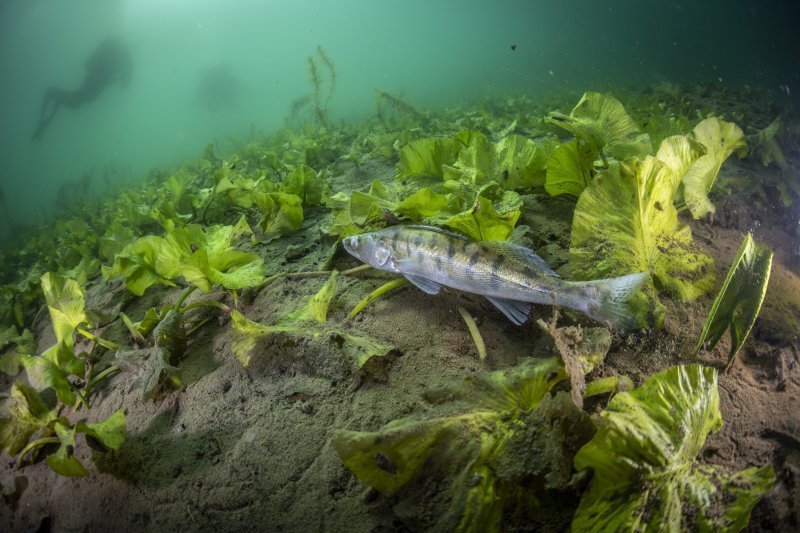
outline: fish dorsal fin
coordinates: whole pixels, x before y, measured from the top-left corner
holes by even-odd
[[[521,325],[527,321],[531,307],[531,303],[516,300],[504,299],[487,296],[487,299],[510,320],[516,325]]]
[[[556,277],[560,277],[542,258],[533,251],[528,248],[510,242],[498,241],[481,241],[480,245],[494,252],[533,266],[545,274]]]
[[[426,278],[420,276],[409,274],[403,274],[407,279],[416,286],[428,294],[434,295],[439,293],[442,287],[442,285],[436,282]]]
[[[470,239],[464,235],[449,231],[439,227],[422,225],[407,225],[406,228],[416,229],[436,232],[444,235],[462,240],[470,241]]]

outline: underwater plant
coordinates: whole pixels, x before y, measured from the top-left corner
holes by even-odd
[[[103,277],[108,280],[122,276],[129,290],[140,297],[152,285],[175,286],[174,280],[180,276],[204,292],[210,291],[212,286],[221,286],[227,289],[239,289],[256,286],[262,283],[264,278],[264,262],[256,253],[239,251],[233,243],[246,235],[254,236],[243,216],[235,226],[214,225],[205,228],[195,224],[174,228],[163,237],[152,235],[141,237],[124,248],[116,257],[111,267],[102,266]]]
[[[256,348],[264,343],[274,342],[275,338],[291,339],[287,344],[302,346],[305,353],[303,357],[308,358],[313,353],[327,353],[318,344],[335,346],[334,352],[341,354],[339,361],[327,361],[325,365],[335,367],[341,378],[353,374],[358,381],[366,374],[379,377],[390,355],[395,352],[395,348],[372,338],[354,333],[348,330],[330,327],[325,325],[330,304],[335,294],[338,272],[333,271],[321,289],[307,300],[301,307],[287,314],[269,326],[253,322],[237,311],[231,313],[233,333],[233,351],[240,363],[248,370],[268,365],[270,354]]]
[[[571,527],[573,531],[607,531],[654,530],[661,531],[711,530],[738,531],[747,525],[752,508],[771,488],[775,480],[772,466],[755,467],[731,474],[719,467],[696,462],[708,434],[718,431],[722,425],[716,370],[697,365],[672,367],[650,377],[639,388],[615,395],[601,414],[602,420],[594,437],[577,452],[574,460],[577,470],[591,469],[594,474],[575,514]]]
[[[599,173],[579,197],[574,213],[570,247],[570,268],[576,279],[601,279],[634,272],[650,272],[655,290],[675,293],[683,300],[691,300],[711,289],[714,283],[713,260],[698,251],[693,244],[689,227],[680,223],[673,202],[679,181],[669,167],[656,157],[648,156],[643,160],[633,159],[613,163],[609,168]],[[654,321],[658,325],[663,319],[664,307],[655,300],[655,309],[647,311],[649,304],[642,302],[637,315],[642,322]]]
[[[771,250],[763,244],[755,243],[749,233],[745,237],[731,266],[721,289],[714,302],[707,318],[695,349],[695,354],[701,349],[712,350],[726,330],[730,330],[731,342],[726,369],[730,368],[737,353],[744,343],[757,318],[766,293],[770,275],[773,254]]]
[[[58,450],[47,452],[47,462],[51,469],[64,476],[87,476],[87,471],[73,454],[76,435],[83,432],[89,445],[102,451],[117,449],[125,438],[125,415],[120,409],[103,422],[87,424],[83,418],[74,423],[62,411],[69,407],[74,415],[82,406],[89,410],[91,394],[98,383],[119,371],[118,367],[110,366],[95,374],[93,369],[97,358],[85,353],[76,354],[74,336],[77,332],[109,350],[115,350],[118,346],[83,329],[90,323],[85,311],[85,300],[83,292],[76,281],[47,272],[42,278],[42,286],[57,343],[40,355],[16,352],[12,367],[20,363],[25,368],[29,384],[19,380],[13,385],[11,398],[5,405],[0,416],[0,447],[12,456],[17,454],[20,464],[28,455],[34,460],[40,450],[48,450],[50,445],[59,444]],[[56,403],[46,402],[39,393],[46,389],[52,389],[55,393]]]
[[[497,531],[506,516],[521,514],[528,519],[537,516],[544,522],[559,512],[557,502],[568,500],[572,475],[571,458],[580,445],[591,437],[593,430],[589,417],[575,407],[568,395],[551,391],[568,376],[558,358],[526,359],[513,368],[473,375],[428,397],[433,406],[425,412],[396,420],[373,432],[335,430],[333,443],[343,463],[360,480],[389,498],[414,500],[416,492],[422,498],[433,497],[432,491],[445,490],[432,501],[442,502],[436,512],[427,515],[428,522],[419,522],[421,517],[403,516],[414,529],[437,529],[463,531]],[[586,331],[583,371],[588,372],[603,358],[609,346],[608,331],[599,328]],[[414,491],[403,490],[413,484]]]
[[[314,105],[314,116],[319,126],[325,129],[329,129],[329,120],[328,118],[329,106],[335,87],[336,81],[336,73],[332,59],[321,46],[317,46],[317,57],[312,55],[307,58],[307,64],[309,72],[309,77],[312,87],[311,99]],[[319,64],[324,65],[327,74],[324,78]],[[324,84],[328,85],[326,89],[322,88]]]

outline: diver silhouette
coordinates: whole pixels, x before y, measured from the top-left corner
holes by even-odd
[[[97,46],[87,60],[85,65],[86,73],[83,83],[76,90],[67,90],[51,86],[47,90],[42,100],[39,123],[32,136],[32,140],[40,139],[43,132],[48,126],[60,108],[76,109],[95,100],[108,86],[116,82],[125,88],[130,80],[131,68],[131,58],[127,47],[117,39],[107,38]]]

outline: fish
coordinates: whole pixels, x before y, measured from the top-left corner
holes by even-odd
[[[562,279],[539,255],[527,248],[510,242],[494,241],[475,241],[463,236],[437,227],[414,225],[398,225],[371,232],[354,235],[343,239],[343,246],[349,254],[377,269],[402,275],[426,294],[437,295],[444,286],[466,292],[484,296],[514,324],[520,325],[527,321],[533,304],[553,305],[575,310],[610,328],[625,331],[635,329],[636,321],[627,302],[637,293],[648,276],[645,271],[613,278],[589,281],[570,281]]]

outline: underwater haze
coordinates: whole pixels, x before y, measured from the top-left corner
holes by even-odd
[[[330,108],[334,120],[357,118],[372,114],[375,88],[397,94],[421,107],[436,108],[461,99],[524,92],[532,96],[546,92],[597,90],[610,86],[641,87],[659,83],[713,82],[734,86],[752,83],[789,98],[799,94],[797,13],[791,2],[707,1],[703,2],[579,1],[388,1],[128,0],[6,0],[0,4],[0,117],[0,171],[8,216],[0,218],[3,234],[9,233],[8,220],[18,224],[45,221],[77,199],[98,198],[106,189],[141,180],[152,169],[173,164],[200,152],[207,143],[245,140],[255,133],[270,133],[283,126],[292,101],[308,92],[309,82],[306,60],[320,45],[334,61],[339,78]],[[38,138],[32,139],[48,87],[74,90],[85,80],[87,59],[98,44],[110,37],[118,40],[130,51],[130,82],[104,85],[94,99],[72,110],[62,106]]]
[[[800,91],[798,2],[522,0],[0,0],[0,532],[49,531],[513,532],[518,531],[800,531]]]

